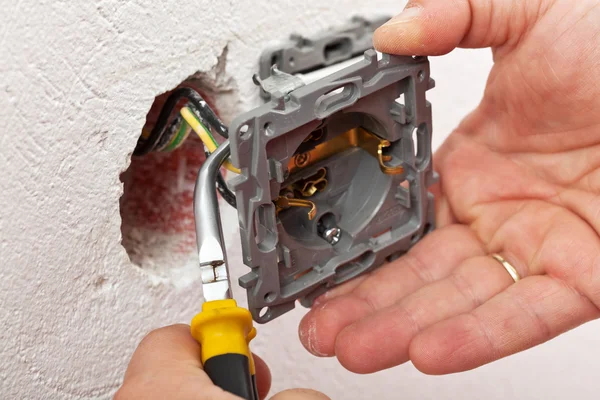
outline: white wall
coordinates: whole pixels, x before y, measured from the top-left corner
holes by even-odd
[[[117,387],[130,354],[143,335],[152,328],[176,322],[188,322],[200,308],[201,294],[195,270],[186,264],[162,273],[133,266],[121,244],[119,200],[123,189],[118,176],[129,166],[129,157],[154,96],[172,88],[194,72],[211,70],[227,44],[229,49],[225,74],[234,92],[218,105],[227,119],[258,101],[250,79],[258,54],[267,42],[295,31],[307,34],[347,20],[352,14],[370,15],[401,10],[402,1],[313,0],[305,1],[191,1],[107,0],[99,1],[3,0],[0,4],[0,172],[0,321],[0,397],[4,399],[108,399]],[[332,360],[315,359],[301,348],[295,328],[304,310],[297,310],[261,328],[253,348],[272,365],[275,390],[293,386],[307,386],[322,390],[335,399],[481,399],[596,398],[591,384],[600,365],[595,348],[600,342],[592,324],[537,349],[467,374],[434,378],[421,375],[409,365],[370,376],[355,376],[343,370]],[[488,52],[460,52],[432,61],[432,72],[438,87],[429,95],[434,107],[434,132],[437,144],[479,100],[491,60]],[[239,255],[234,232],[230,228],[231,260]],[[226,221],[235,221],[232,211],[223,206]],[[233,272],[238,275],[246,269],[238,263]]]

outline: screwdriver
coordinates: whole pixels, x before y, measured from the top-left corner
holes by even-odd
[[[215,385],[246,400],[259,400],[256,382],[254,361],[248,345],[256,335],[250,311],[238,306],[232,295],[215,183],[220,167],[230,154],[229,141],[224,141],[207,159],[198,173],[194,194],[194,212],[198,251],[204,298],[201,312],[193,318],[191,325],[192,336],[201,344],[201,358],[204,370]]]

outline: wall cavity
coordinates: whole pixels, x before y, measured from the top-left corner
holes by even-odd
[[[120,200],[122,243],[132,263],[150,274],[159,278],[167,278],[176,284],[188,282],[198,274],[193,209],[193,195],[196,176],[205,159],[204,147],[193,131],[182,145],[173,150],[162,152],[154,152],[141,156],[134,156],[128,169],[121,174],[120,178],[123,184],[123,194]],[[226,47],[215,68],[207,73],[198,72],[176,87],[191,87],[197,90],[219,115],[218,107],[215,99],[231,98],[234,94],[231,83],[225,79],[225,63],[227,52]],[[146,122],[142,130],[151,131],[166,100],[172,91],[158,95],[146,117]],[[180,104],[175,110],[173,116],[179,110]]]

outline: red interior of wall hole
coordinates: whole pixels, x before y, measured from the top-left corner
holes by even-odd
[[[130,166],[121,176],[124,187],[124,192],[120,202],[122,225],[122,242],[132,262],[138,266],[153,269],[180,267],[195,253],[196,246],[193,211],[193,196],[195,180],[199,170],[205,160],[204,148],[201,141],[192,133],[181,147],[167,153],[152,153],[139,157],[133,157]],[[164,102],[170,93],[168,92],[157,97],[148,115],[144,129],[152,129]],[[217,112],[211,103],[211,99],[195,87],[213,108]]]

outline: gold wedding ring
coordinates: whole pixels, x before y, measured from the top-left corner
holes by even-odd
[[[491,257],[498,261],[506,270],[514,281],[515,283],[519,281],[521,278],[519,274],[515,268],[507,261],[501,256],[496,253],[491,255]]]

